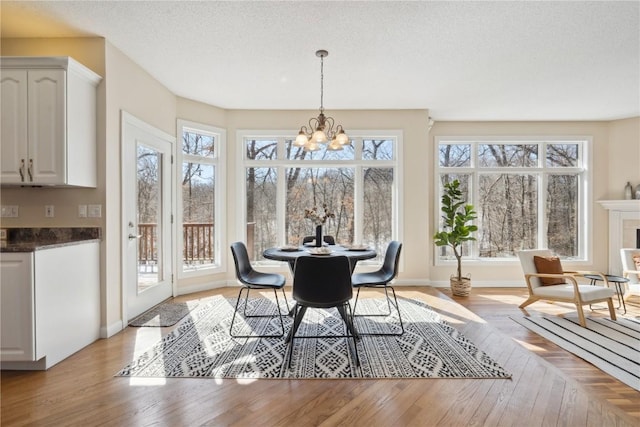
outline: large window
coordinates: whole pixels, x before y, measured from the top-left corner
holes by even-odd
[[[182,137],[182,148],[178,157],[181,172],[178,193],[179,202],[178,233],[178,241],[181,255],[179,259],[182,267],[179,271],[182,276],[210,273],[220,267],[221,261],[219,250],[220,235],[221,231],[215,224],[223,224],[221,217],[223,213],[221,202],[223,194],[221,151],[225,143],[225,131],[214,127],[180,120],[178,123],[179,133]]]
[[[305,236],[314,234],[314,224],[304,217],[305,209],[326,207],[336,215],[324,224],[324,234],[331,235],[340,243],[365,243],[376,248],[382,256],[389,241],[397,237],[398,176],[397,171],[400,153],[400,132],[373,132],[368,136],[363,135],[351,136],[351,143],[341,151],[328,151],[324,145],[320,151],[310,152],[293,145],[294,137],[283,132],[276,135],[261,132],[249,133],[241,132],[239,136],[243,149],[241,180],[245,197],[244,220],[243,225],[250,257],[256,261],[262,261],[262,253],[266,248],[286,244],[299,244]]]
[[[473,204],[478,214],[476,241],[468,243],[463,249],[464,256],[479,259],[502,259],[515,257],[518,249],[549,248],[563,257],[573,259],[586,259],[586,217],[588,172],[586,157],[589,141],[585,138],[567,139],[563,138],[515,140],[499,139],[468,139],[440,137],[436,139],[437,155],[438,209],[444,183],[458,179],[468,202]],[[446,247],[438,248],[437,260],[449,259],[452,255]]]

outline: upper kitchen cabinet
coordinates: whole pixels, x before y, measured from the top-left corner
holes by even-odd
[[[1,97],[0,166],[0,184],[5,185],[96,187],[96,126],[97,86],[102,78],[70,57],[1,57],[0,62]]]

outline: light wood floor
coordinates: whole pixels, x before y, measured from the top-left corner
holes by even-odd
[[[27,425],[60,426],[216,426],[325,425],[399,426],[408,425],[431,426],[529,426],[550,425],[573,426],[640,426],[640,393],[510,320],[508,316],[523,314],[516,306],[525,299],[525,289],[476,288],[469,298],[454,298],[458,305],[447,294],[428,287],[398,288],[402,296],[421,299],[439,311],[448,321],[513,375],[513,379],[501,380],[452,379],[368,380],[263,380],[251,381],[196,379],[147,379],[114,377],[113,375],[171,328],[128,328],[110,339],[100,340],[46,371],[40,372],[3,371],[1,377],[1,423],[2,427]],[[570,305],[535,303],[527,309],[530,315],[557,314],[573,311]],[[235,297],[238,289],[225,289],[179,297],[180,301],[195,300],[217,294]],[[627,303],[630,316],[640,316],[640,299],[632,299]],[[589,312],[590,316],[603,315],[599,312]]]

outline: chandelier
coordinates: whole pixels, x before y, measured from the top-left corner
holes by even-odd
[[[309,120],[308,127],[303,125],[300,130],[293,144],[296,146],[303,147],[305,151],[316,151],[320,149],[320,144],[327,144],[327,150],[334,150],[332,151],[342,150],[344,145],[350,144],[349,138],[340,124],[334,130],[334,119],[324,115],[323,98],[323,58],[329,55],[327,50],[318,50],[315,55],[320,57],[321,64],[320,71],[321,92],[320,99],[320,113],[317,118],[312,118]]]

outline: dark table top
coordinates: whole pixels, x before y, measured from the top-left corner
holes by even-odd
[[[614,275],[607,275],[609,274],[605,275],[607,281],[617,283],[624,283],[629,281],[629,279],[627,278],[622,277]],[[594,275],[588,274],[583,277],[593,280],[598,280],[602,281],[602,277],[598,275]]]
[[[357,261],[375,258],[378,254],[374,249],[368,248],[364,250],[358,249],[351,249],[338,245],[325,246],[331,250],[330,255],[314,255],[309,252],[314,247],[301,245],[295,250],[284,250],[281,248],[276,247],[266,249],[263,253],[264,258],[273,260],[290,262],[294,261],[301,256],[320,256],[324,257],[329,256],[336,256],[343,255],[348,257],[350,261]]]

